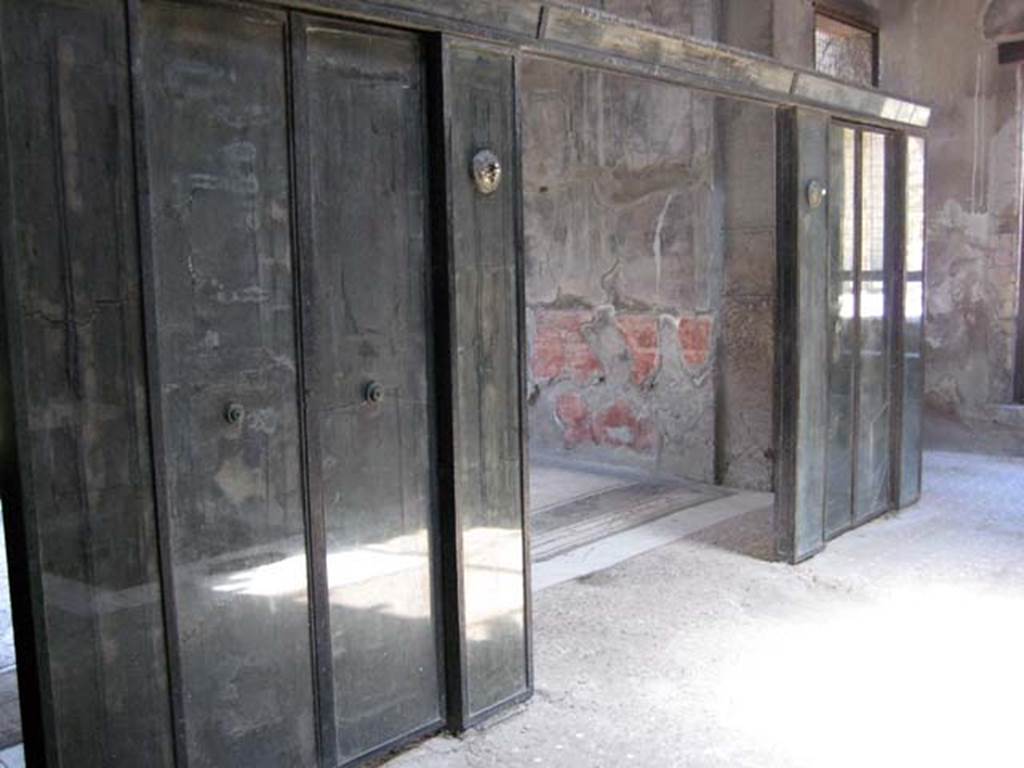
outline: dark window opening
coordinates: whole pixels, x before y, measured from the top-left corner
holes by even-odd
[[[1024,61],[1024,39],[1003,43],[998,46],[998,59],[1000,64],[1011,64]]]
[[[878,82],[878,38],[877,29],[848,21],[818,10],[815,14],[815,67],[819,71],[837,78],[862,85],[875,86]]]

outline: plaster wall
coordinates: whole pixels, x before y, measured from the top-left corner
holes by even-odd
[[[770,491],[774,487],[775,349],[776,288],[775,111],[764,106],[721,100],[716,117],[721,180],[723,284],[716,425],[716,467],[719,481],[730,486]],[[803,39],[785,24],[795,9],[777,9],[776,3],[751,0],[720,0],[719,30],[722,42],[773,57],[779,50],[786,61],[804,64]],[[801,19],[798,29],[806,27],[806,19]]]
[[[999,412],[997,406],[1011,401],[1016,316],[1019,287],[1022,74],[1019,65],[999,65],[996,42],[985,35],[1005,34],[1012,21],[1010,5],[993,0],[903,0],[881,5],[881,80],[884,87],[926,102],[934,107],[928,142],[926,196],[927,232],[926,400],[931,408],[969,419]]]
[[[789,65],[814,68],[814,6],[812,0],[718,0],[718,19],[719,39],[728,44],[775,58]]]
[[[531,444],[534,450],[562,451],[709,481],[714,480],[714,372],[721,266],[715,228],[713,98],[675,86],[650,83],[535,59],[523,64],[525,214],[527,262],[527,315]]]
[[[719,160],[723,273],[717,358],[716,462],[717,480],[729,486],[771,491],[774,484],[774,448],[776,275],[775,112],[768,107],[720,99],[716,116]]]
[[[990,40],[1016,40],[1024,36],[1024,5],[1017,0],[989,0],[985,4],[982,20],[982,27],[985,37]]]
[[[716,195],[715,98],[677,86],[648,82],[555,62],[527,59],[523,64],[525,221],[526,239],[529,426],[533,451],[560,452],[712,482],[715,476],[715,375],[721,287],[720,209]],[[674,3],[609,2],[594,4],[617,14],[690,34],[712,37],[717,20],[710,0]]]
[[[775,284],[774,111],[767,107],[722,99],[680,88],[550,62],[526,60],[523,69],[529,379],[528,399],[532,449],[646,467],[665,473],[766,491],[773,486],[773,407]],[[715,37],[764,53],[772,53],[776,26],[774,5],[737,2],[643,3],[623,0],[593,4],[610,12],[701,37]]]

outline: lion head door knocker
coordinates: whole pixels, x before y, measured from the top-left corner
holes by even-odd
[[[811,209],[816,209],[820,207],[825,200],[827,193],[826,187],[818,180],[814,179],[808,183],[806,191],[807,202]]]
[[[490,195],[497,191],[500,185],[503,173],[501,164],[495,153],[487,149],[478,152],[474,157],[472,163],[472,174],[477,190],[483,195]]]

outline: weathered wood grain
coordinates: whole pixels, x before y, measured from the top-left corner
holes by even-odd
[[[808,72],[798,72],[793,83],[791,95],[825,107],[833,104],[839,112],[869,116],[884,121],[919,128],[927,127],[930,119],[930,108],[877,90],[855,87],[827,77]]]
[[[143,245],[153,278],[156,371],[155,394],[160,403],[157,453],[164,473],[179,636],[187,759],[191,766],[309,766],[316,762],[297,377],[284,15],[220,6],[155,1],[143,3],[139,33],[148,195],[148,239]],[[230,403],[244,409],[236,422],[226,418]]]
[[[172,760],[158,554],[150,456],[133,193],[133,172],[125,24],[122,3],[103,0],[92,2],[5,0],[0,8],[3,31],[3,95],[8,113],[5,134],[7,215],[3,254],[10,361],[17,408],[23,497],[9,505],[19,511],[36,560],[28,565],[38,577],[33,601],[42,635],[40,682],[50,740],[45,751],[53,764],[96,766],[170,765]]]
[[[300,82],[297,101],[300,215],[304,223],[302,265],[304,304],[303,336],[314,515],[322,516],[325,533],[337,761],[343,764],[421,729],[441,725],[441,680],[436,579],[436,514],[434,501],[433,410],[430,358],[432,329],[429,308],[430,276],[427,247],[427,184],[424,61],[421,41],[414,35],[308,18],[303,21],[294,72]],[[382,390],[380,402],[368,402],[366,388],[375,382]]]
[[[528,690],[527,627],[522,470],[518,261],[521,257],[518,229],[519,191],[513,59],[506,54],[452,42],[448,50],[448,111],[452,293],[454,349],[453,372],[455,489],[461,541],[467,701],[466,713],[469,720]],[[502,162],[505,180],[497,192],[485,197],[476,190],[469,171],[474,154],[490,148]]]
[[[779,112],[777,138],[778,210],[777,253],[779,286],[777,376],[778,451],[775,523],[778,555],[793,562],[808,558],[824,547],[823,516],[825,493],[825,465],[828,409],[827,390],[827,292],[827,205],[811,208],[805,191],[811,180],[828,180],[828,117],[817,113],[794,109]]]
[[[743,97],[767,103],[808,106],[850,116],[914,128],[925,128],[930,120],[931,108],[898,96],[844,82],[707,40],[675,34],[626,20],[593,8],[560,2],[483,0],[412,0],[254,0],[260,2],[445,33],[509,45],[531,55],[542,56]]]
[[[560,3],[546,3],[536,43],[526,43],[525,48],[532,53],[589,64],[603,68],[781,104],[798,104],[831,110],[841,114],[868,116],[877,120],[920,128],[927,126],[930,118],[929,107],[874,89],[861,87],[782,64],[772,59],[708,41],[670,33],[618,18],[602,11]]]

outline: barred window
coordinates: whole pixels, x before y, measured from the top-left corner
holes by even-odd
[[[818,10],[815,14],[815,62],[817,70],[840,79],[868,86],[877,85],[877,57],[878,39],[877,30],[842,20]]]

